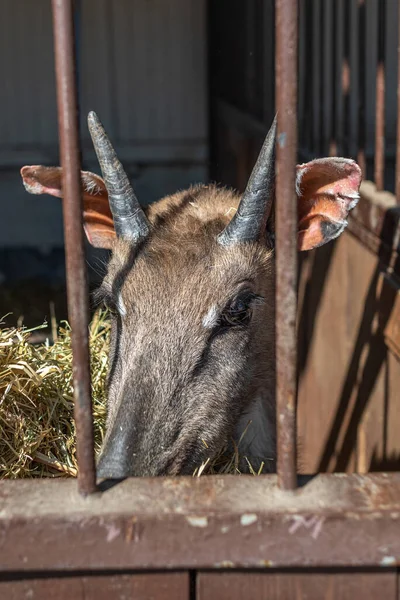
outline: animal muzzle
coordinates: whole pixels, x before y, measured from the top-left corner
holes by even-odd
[[[171,440],[169,444],[165,439],[163,444],[159,444],[159,438],[154,439],[154,443],[145,445],[140,443],[141,440],[136,440],[136,444],[132,443],[131,438],[125,436],[121,435],[109,437],[104,446],[97,465],[97,476],[101,479],[122,479],[130,477],[193,475],[194,469],[208,458],[203,456],[203,452],[197,452],[192,443],[181,445]]]
[[[185,460],[185,452],[182,452],[182,448],[175,448],[174,444],[165,442],[161,445],[156,437],[153,444],[143,444],[140,439],[136,439],[134,444],[130,436],[124,436],[120,430],[119,435],[109,437],[102,450],[97,467],[97,476],[101,479],[121,479],[138,476],[159,476],[192,474],[194,466],[191,460]]]

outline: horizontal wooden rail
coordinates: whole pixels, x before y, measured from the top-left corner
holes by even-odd
[[[84,498],[76,494],[76,480],[9,481],[0,483],[0,571],[33,570],[126,569],[259,568],[290,567],[359,566],[392,567],[400,564],[400,474],[340,475],[299,478],[299,488],[294,494],[288,494],[278,488],[276,476],[254,477],[234,477],[130,479],[115,485],[103,493]]]

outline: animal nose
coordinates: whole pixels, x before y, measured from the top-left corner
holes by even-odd
[[[103,448],[100,455],[97,466],[97,474],[98,478],[107,479],[122,479],[134,474],[132,472],[132,465],[130,465],[131,450],[124,440],[117,437],[109,440]]]
[[[97,468],[97,477],[100,479],[123,479],[130,475],[129,474],[122,461],[117,461],[113,459],[114,458],[106,454],[101,456],[98,463]]]
[[[104,479],[122,479],[132,475],[132,462],[133,454],[132,433],[129,427],[122,427],[118,418],[108,438],[105,442],[101,451],[97,466],[97,477]]]

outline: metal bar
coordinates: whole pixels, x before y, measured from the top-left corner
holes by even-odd
[[[307,56],[307,45],[306,9],[306,0],[299,0],[299,47],[298,51],[299,55],[299,79],[302,83],[299,90],[298,107],[298,143],[300,148],[304,148],[305,144],[305,128],[306,106],[306,82],[307,64],[306,60]]]
[[[313,122],[312,127],[313,135],[312,146],[315,153],[319,155],[321,142],[321,107],[322,103],[321,92],[322,55],[322,42],[321,19],[322,7],[321,0],[315,0],[312,4],[312,16],[313,44],[315,43],[313,50],[313,58],[311,67],[312,75],[312,99],[313,103],[312,120]]]
[[[397,75],[398,79],[397,80],[397,137],[396,160],[396,184],[396,191],[395,189],[396,194],[397,204],[400,205],[400,3],[398,3],[398,52]]]
[[[358,122],[358,144],[357,161],[362,171],[363,178],[367,178],[366,167],[365,142],[366,131],[365,133],[365,114],[366,92],[366,76],[365,61],[366,39],[366,9],[365,0],[358,0],[358,12],[359,34],[359,45],[358,84],[359,99]]]
[[[96,485],[89,357],[88,334],[89,321],[88,298],[88,287],[84,248],[83,227],[83,210],[81,193],[79,143],[77,111],[77,100],[74,57],[73,2],[69,0],[52,0],[55,57],[61,164],[63,168],[63,211],[67,276],[68,312],[72,333],[74,404],[74,414],[76,426],[77,452],[79,470],[78,479],[79,491],[84,495],[95,491]]]
[[[332,3],[328,2],[323,5],[323,28],[322,32],[323,46],[323,121],[322,128],[323,150],[323,155],[329,154],[331,150],[330,146],[330,142],[333,138],[333,127],[332,123],[333,103],[333,84],[332,65],[334,64],[333,47],[333,19],[334,7]]]
[[[350,94],[352,74],[350,64],[350,41],[351,37],[350,33],[351,29],[351,2],[347,2],[341,7],[342,17],[344,19],[343,28],[343,45],[342,68],[341,78],[342,100],[342,151],[344,156],[348,156],[350,153],[350,141],[349,137],[350,121]]]
[[[357,78],[357,74],[359,62],[359,31],[358,8],[356,2],[350,2],[350,21],[349,25],[350,45],[349,57],[350,69],[350,91],[349,114],[349,128],[348,132],[349,138],[349,156],[356,158],[358,147],[357,143],[358,139],[358,98],[359,92]]]
[[[330,131],[329,154],[331,156],[337,156],[338,152],[338,141],[337,120],[338,106],[337,98],[338,100],[337,89],[337,54],[335,40],[337,40],[338,20],[337,7],[336,3],[332,3],[331,9],[332,11],[331,16],[331,20],[329,25],[332,29],[331,35],[332,45],[331,51],[332,53],[332,58],[330,74],[331,76],[332,104],[332,108],[330,122]]]
[[[74,480],[21,480],[0,482],[1,509],[0,514],[0,571],[62,570],[64,574],[75,570],[140,569],[225,569],[229,568],[268,569],[282,567],[394,567],[400,564],[400,473],[366,475],[318,475],[309,479],[299,476],[300,487],[295,494],[284,493],[278,488],[276,476],[253,477],[250,483],[248,478],[228,475],[196,478],[142,478],[128,479],[113,487],[99,498],[94,495],[84,499],[74,492]]]
[[[380,0],[378,8],[378,58],[376,80],[376,115],[375,144],[375,153],[374,176],[376,186],[378,191],[384,190],[384,174],[385,152],[385,66],[384,62],[385,58],[385,0]]]
[[[312,142],[313,136],[313,105],[312,82],[312,69],[308,68],[313,59],[314,44],[312,32],[313,32],[313,7],[309,0],[305,0],[305,5],[300,7],[301,12],[303,9],[304,27],[305,65],[305,73],[304,82],[299,91],[304,90],[304,113],[300,114],[301,122],[301,137],[300,141],[301,145],[300,150],[304,153],[311,153],[315,156],[315,149]]]
[[[344,55],[344,5],[343,0],[334,0],[335,24],[335,29],[333,41],[334,45],[335,65],[334,93],[335,99],[335,119],[334,126],[335,130],[336,152],[337,156],[343,156],[344,129],[343,124],[344,110],[344,106],[342,88],[342,66]]]
[[[297,153],[297,85],[298,19],[297,0],[276,0],[276,103],[278,114],[276,189],[276,351],[277,377],[276,388],[277,410],[277,439],[278,453],[277,468],[279,484],[284,490],[292,490],[296,488],[296,375],[297,353],[296,343],[297,259],[297,205],[295,193],[295,172]]]

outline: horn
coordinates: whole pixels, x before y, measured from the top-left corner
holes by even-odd
[[[218,242],[222,245],[230,245],[242,242],[259,240],[265,231],[267,220],[271,211],[273,199],[275,167],[275,145],[277,122],[276,115],[268,133],[240,202],[236,213],[226,227],[218,236]]]
[[[113,217],[116,236],[137,242],[148,237],[150,230],[150,224],[139,203],[121,163],[114,150],[96,113],[92,111],[88,116],[88,125],[90,133],[108,193],[110,207]]]

